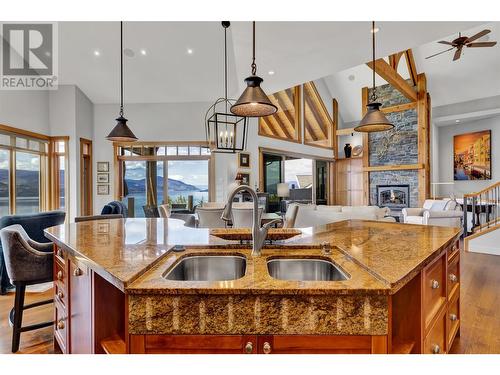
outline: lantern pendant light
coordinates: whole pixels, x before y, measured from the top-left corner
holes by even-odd
[[[224,97],[217,99],[208,110],[205,116],[205,127],[207,143],[212,153],[234,153],[244,151],[246,147],[248,132],[247,117],[236,115],[230,112],[229,107],[235,103],[235,99],[228,99],[227,62],[227,30],[231,24],[228,20],[221,23],[224,30]]]
[[[255,21],[253,21],[253,55],[251,67],[252,69],[252,75],[248,77],[244,80],[247,85],[247,87],[237,101],[231,108],[231,112],[237,115],[251,117],[261,117],[271,115],[277,111],[277,107],[271,102],[260,86],[264,79],[256,75],[257,68],[255,62]]]
[[[127,125],[128,119],[124,118],[123,103],[123,23],[124,22],[120,21],[120,106],[119,117],[115,119],[118,122],[106,138],[107,140],[117,142],[134,142],[138,139]]]
[[[372,76],[373,84],[371,98],[371,102],[367,106],[367,111],[357,127],[354,128],[355,131],[360,132],[367,132],[365,133],[386,131],[394,128],[394,126],[379,109],[382,104],[376,101],[377,99],[375,81],[375,36],[376,30],[374,21],[372,21]]]

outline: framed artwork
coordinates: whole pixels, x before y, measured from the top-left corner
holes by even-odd
[[[486,130],[477,132],[463,134],[454,136],[454,152],[453,156],[454,164],[454,180],[491,180],[491,130]]]
[[[250,174],[248,173],[241,173],[242,181],[241,179],[241,184],[244,185],[249,185],[250,183]]]
[[[109,185],[97,185],[97,195],[109,195]]]
[[[250,168],[250,154],[248,153],[239,153],[238,160],[239,161],[238,166],[241,168]]]
[[[97,162],[97,172],[109,172],[109,162]]]
[[[97,183],[109,183],[109,174],[107,173],[97,173]]]

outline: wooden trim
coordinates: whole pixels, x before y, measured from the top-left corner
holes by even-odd
[[[167,141],[163,142],[159,141],[150,141],[152,142],[144,141],[137,141],[132,143],[128,142],[129,143],[117,142],[112,142],[113,146],[128,148],[132,147],[155,146],[161,147],[162,146],[194,146],[209,147],[208,143],[205,139],[201,141]]]
[[[49,136],[34,132],[25,130],[2,124],[0,124],[0,131],[4,131],[6,132],[13,133],[18,136],[22,136],[36,139],[46,141],[50,141],[51,137]]]
[[[343,136],[350,135],[354,133],[355,133],[354,127],[352,128],[347,128],[337,129],[336,131],[336,135],[339,136]]]
[[[427,97],[426,78],[424,73],[418,75],[417,80],[417,90],[418,94],[417,109],[418,135],[418,163],[423,164],[424,168],[418,172],[418,198],[419,208],[423,205],[424,200],[429,196],[430,190],[427,182],[427,178],[429,166],[428,164],[430,159],[429,154],[429,139],[428,104]]]
[[[339,115],[338,110],[338,102],[334,97],[332,100],[332,113],[333,117],[332,136],[332,142],[334,157],[338,159],[338,133],[337,135],[338,127],[338,119]]]
[[[84,138],[80,138],[80,198],[80,215],[93,215],[93,175],[93,149],[92,140]],[[87,191],[89,192],[89,196],[87,199],[87,205],[85,208],[84,202],[84,198],[83,194],[84,190],[84,181],[83,174],[85,161],[85,157],[89,159],[89,171],[90,177],[87,181]],[[87,156],[83,154],[83,150],[85,143],[89,149],[89,155]]]
[[[415,102],[409,102],[407,103],[401,104],[388,107],[383,107],[379,110],[384,113],[390,113],[406,111],[406,110],[413,109],[417,107],[417,103]]]
[[[374,354],[388,354],[388,340],[386,335],[381,335],[379,336],[371,336],[371,353]]]
[[[369,167],[369,133],[363,133],[362,136],[363,153],[362,157],[363,161],[362,164],[364,169]],[[370,205],[370,199],[369,172],[364,170],[363,175],[363,184],[364,196],[363,200],[365,205]],[[363,116],[367,113],[368,95],[368,87],[363,87],[361,92],[362,100],[362,114]]]
[[[388,171],[403,170],[419,170],[424,169],[424,165],[422,164],[408,164],[404,165],[388,165],[378,166],[364,167],[363,170],[365,172]]]
[[[126,155],[128,156],[116,156],[117,160],[124,161],[153,161],[176,160],[209,160],[212,155],[156,155],[148,156],[150,155],[144,156],[132,156]]]
[[[375,71],[379,76],[385,80],[392,86],[399,91],[406,97],[412,101],[417,101],[417,94],[413,88],[409,85],[407,81],[402,78],[397,72],[397,71],[390,66],[384,59],[376,59],[375,62],[375,66],[373,66],[373,62],[368,62],[367,64],[371,69],[375,69]]]
[[[294,152],[286,150],[277,149],[264,147],[259,147],[259,153],[263,153],[272,154],[280,156],[289,156],[291,157],[302,158],[320,160],[331,162],[335,161],[334,157],[329,157],[319,156],[308,154]]]

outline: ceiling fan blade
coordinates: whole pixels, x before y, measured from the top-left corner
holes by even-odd
[[[424,58],[427,59],[428,59],[444,53],[449,51],[455,48],[453,47],[451,48],[450,48],[446,50],[440,52],[429,56],[427,57]]]
[[[477,42],[473,43],[467,44],[467,47],[492,47],[496,45],[498,43],[496,42]]]
[[[491,32],[491,30],[487,29],[484,30],[476,34],[471,37],[468,38],[465,42],[465,43],[469,43],[475,40],[480,38],[485,35]]]
[[[453,61],[454,61],[458,60],[461,56],[461,54],[463,46],[459,46],[457,50],[454,55]]]
[[[451,42],[445,41],[438,41],[438,43],[443,44],[450,45],[454,46],[455,45]]]

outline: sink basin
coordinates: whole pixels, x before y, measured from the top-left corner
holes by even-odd
[[[192,281],[225,281],[239,279],[245,275],[246,267],[246,258],[242,256],[235,256],[204,255],[200,256],[193,256],[185,257],[164,273],[163,277],[169,280]]]
[[[275,259],[267,260],[267,266],[270,276],[276,279],[284,280],[305,281],[338,281],[347,280],[349,277],[339,268],[330,261],[320,259],[279,258]]]

